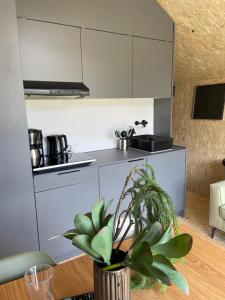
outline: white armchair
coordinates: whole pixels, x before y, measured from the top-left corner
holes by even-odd
[[[225,180],[222,181],[218,182],[210,185],[210,193],[209,214],[209,223],[211,227],[211,238],[213,238],[215,234],[216,228],[225,232]]]

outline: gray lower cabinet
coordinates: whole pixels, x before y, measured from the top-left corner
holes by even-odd
[[[111,211],[114,212],[123,188],[126,178],[129,174],[132,169],[136,167],[138,167],[146,169],[146,159],[142,158],[144,159],[138,159],[119,163],[111,165],[105,166],[99,168],[99,176],[100,192],[100,196],[103,197],[107,201],[114,199],[111,206]],[[121,207],[125,209],[129,203],[129,197],[127,197],[124,201]]]
[[[73,222],[75,214],[80,213],[85,213],[91,211],[96,200],[100,197],[104,197],[106,201],[114,199],[109,211],[114,212],[123,188],[126,178],[132,169],[139,167],[146,170],[146,163],[150,163],[155,169],[158,184],[169,194],[174,201],[177,214],[181,215],[184,213],[185,195],[186,161],[186,150],[181,150],[155,154],[147,157],[128,160],[98,167],[92,166],[61,171],[45,174],[36,175],[34,179],[36,203],[40,250],[48,253],[59,261],[63,260],[81,253],[77,248],[73,247],[70,241],[64,238],[53,239],[49,241],[48,239],[69,229],[75,228]],[[122,204],[121,210],[126,209],[131,197],[127,196]]]
[[[177,151],[162,153],[148,157],[147,160],[154,168],[155,170],[157,183],[167,192],[174,202],[176,211],[178,215],[184,215],[185,205],[186,179],[186,149]]]
[[[84,82],[90,89],[91,98],[132,98],[132,38],[129,36],[122,35],[104,32],[94,30],[82,29],[81,33],[82,41],[82,50],[83,78]]]
[[[36,201],[38,225],[39,232],[40,250],[46,252],[58,261],[60,261],[81,253],[82,252],[72,245],[70,240],[63,238],[54,239],[49,241],[49,238],[70,229],[74,228],[73,222],[75,214],[80,213],[85,213],[91,210],[99,195],[97,176],[97,168],[96,170],[96,175],[95,179],[57,188],[36,193]]]
[[[173,51],[173,43],[169,42],[147,39],[143,38],[133,37],[133,98],[147,98],[151,97],[156,98],[170,98],[172,89],[172,73]]]
[[[21,60],[23,76],[24,80],[56,81],[67,81],[71,82],[73,81],[82,82],[81,50],[80,37],[80,29],[78,28],[42,22],[30,20],[18,19],[18,30],[20,45]]]

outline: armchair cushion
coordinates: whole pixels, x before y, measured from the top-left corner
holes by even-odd
[[[225,221],[225,205],[224,203],[221,207],[220,205],[220,215]]]
[[[209,213],[209,222],[210,226],[215,227],[223,231],[225,231],[225,180],[218,182],[210,185],[210,194]]]

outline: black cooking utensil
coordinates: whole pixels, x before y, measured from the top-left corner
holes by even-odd
[[[135,133],[135,129],[131,126],[129,126],[127,130],[127,137],[132,137]]]
[[[127,131],[123,130],[121,133],[121,135],[122,139],[126,139],[127,137]]]
[[[116,130],[115,132],[115,136],[120,139],[122,139],[121,134],[119,130]]]

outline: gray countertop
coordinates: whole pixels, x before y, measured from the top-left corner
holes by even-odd
[[[125,161],[133,161],[146,158],[146,157],[158,155],[162,155],[168,153],[172,151],[178,151],[187,149],[184,147],[174,145],[172,150],[170,150],[159,152],[152,153],[145,151],[137,149],[131,148],[131,147],[124,151],[115,148],[113,149],[109,149],[94,151],[87,152],[83,153],[86,154],[92,158],[96,158],[96,162],[94,162],[87,166],[83,166],[82,168],[95,167],[99,167],[113,164],[118,163]],[[52,173],[60,171],[56,169],[52,169],[50,170],[46,170],[45,174],[46,173]],[[66,166],[60,169],[64,170],[69,168],[71,169],[74,167],[70,165],[71,166]],[[35,171],[34,176],[39,175],[44,173],[42,172],[36,172]],[[74,166],[75,169],[78,166]],[[79,168],[81,167],[80,165]]]
[[[108,165],[121,162],[123,161],[127,161],[131,160],[140,159],[154,155],[159,155],[167,153],[173,151],[185,150],[187,148],[183,147],[174,145],[172,150],[165,151],[161,152],[152,153],[145,151],[132,148],[128,148],[126,151],[122,151],[115,148],[116,149],[110,149],[94,151],[84,153],[96,159],[96,162],[91,164],[91,166],[101,166]]]

